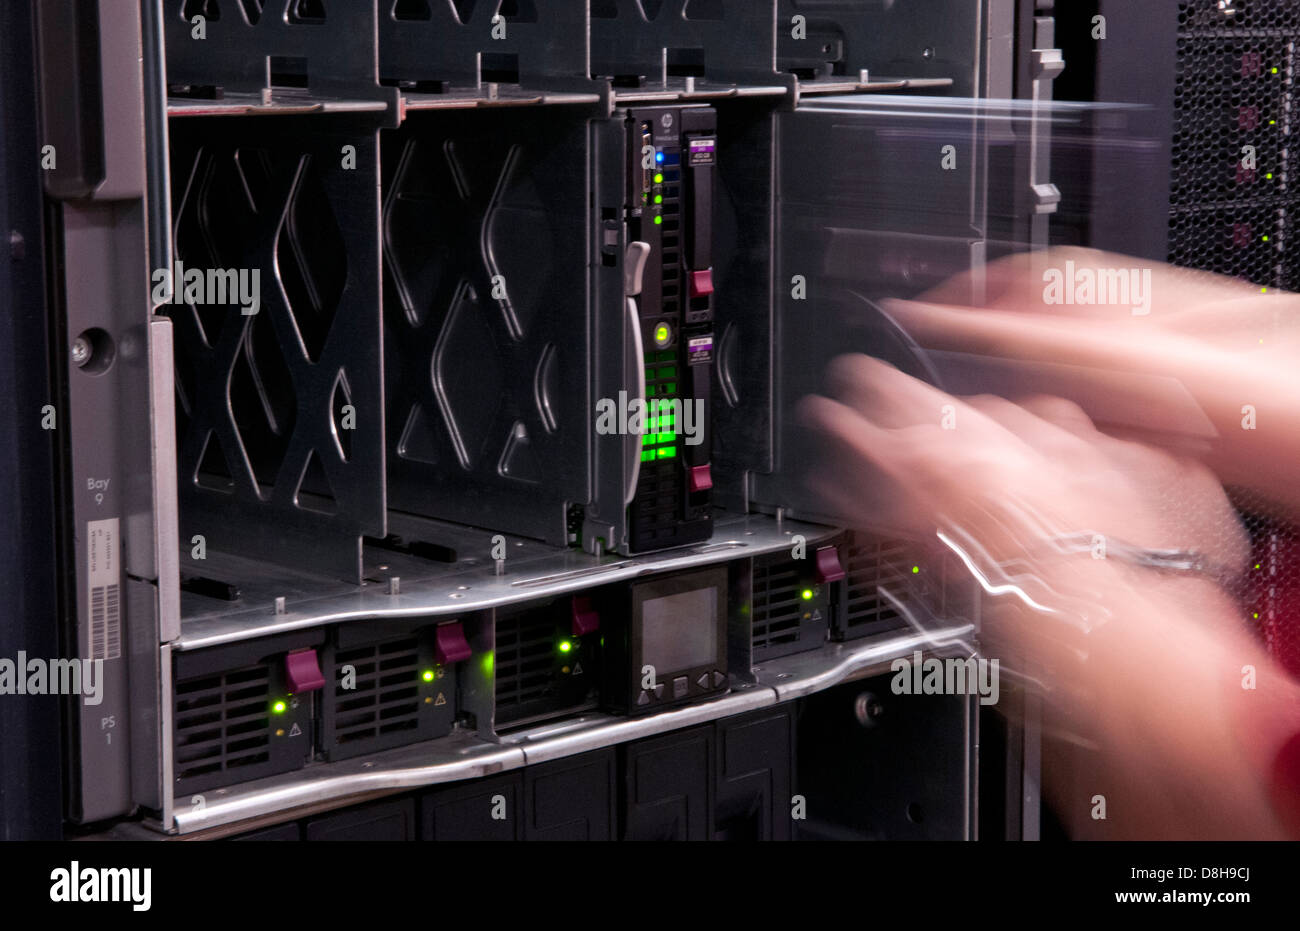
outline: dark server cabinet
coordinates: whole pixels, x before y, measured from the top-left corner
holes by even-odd
[[[301,827],[297,822],[270,827],[262,830],[250,832],[230,838],[231,841],[238,842],[248,841],[257,842],[284,841],[301,841],[303,837],[303,832]]]
[[[1062,11],[1058,32],[1075,40],[1066,51],[1071,64],[1063,90],[1069,99],[1128,105],[1138,117],[1099,125],[1087,152],[1064,147],[1056,157],[1064,171],[1089,160],[1092,168],[1073,179],[1075,200],[1086,197],[1087,214],[1067,217],[1057,235],[1099,248],[1235,277],[1262,287],[1295,290],[1300,286],[1294,229],[1297,197],[1292,178],[1289,116],[1295,71],[1293,46],[1300,33],[1300,7],[1288,0],[1159,0],[1136,5],[1119,0],[1092,0]],[[1103,20],[1105,38],[1095,37]]]
[[[407,841],[416,839],[415,803],[413,799],[404,799],[397,801],[370,805],[305,821],[304,830],[307,841]]]
[[[37,122],[38,86],[34,48],[21,38],[33,35],[34,3],[9,3],[0,8],[0,35],[6,38],[0,67],[0,228],[6,231],[10,253],[0,264],[0,303],[6,308],[0,320],[0,390],[8,400],[0,417],[9,448],[0,472],[6,492],[0,499],[0,520],[7,529],[0,542],[0,585],[11,608],[0,628],[0,655],[13,658],[21,649],[38,656],[57,656],[60,632],[54,620],[62,593],[58,572],[61,529],[53,518],[61,492],[57,478],[60,453],[49,432],[27,414],[51,402],[52,377],[45,364],[61,341],[59,316],[48,313],[46,289],[46,230],[42,221],[42,168],[33,156],[48,139]],[[50,839],[59,837],[63,789],[60,712],[56,702],[37,696],[6,696],[0,703],[0,728],[8,749],[0,758],[0,838],[7,840]],[[72,80],[76,72],[59,68],[57,75]]]
[[[714,775],[716,771],[714,728],[708,725],[633,743],[620,749],[623,767],[622,788],[624,819],[621,839],[633,841],[660,840],[708,840],[713,834]]]
[[[796,821],[798,840],[959,840],[970,836],[970,794],[966,791],[973,762],[966,736],[972,727],[970,699],[960,695],[896,695],[891,692],[890,675],[838,686],[803,700],[799,713],[798,788],[806,803],[806,818]]]
[[[524,772],[523,786],[525,810],[524,840],[615,840],[617,825],[617,755],[612,748],[527,767]]]
[[[459,784],[427,793],[419,799],[421,839],[428,841],[515,841],[523,839],[523,778],[519,772]]]
[[[795,721],[791,705],[784,705],[768,710],[724,718],[715,723],[633,743],[622,749],[623,840],[791,840],[794,775]]]
[[[849,537],[807,489],[805,467],[818,451],[794,410],[841,352],[866,351],[934,381],[935,373],[878,307],[1019,246],[1043,210],[1027,211],[1026,142],[986,101],[1012,94],[1016,8],[1045,35],[1030,3],[1014,0],[475,3],[251,3],[124,0],[125,14],[99,18],[95,4],[43,4],[43,132],[63,149],[47,182],[51,303],[49,394],[57,411],[58,559],[61,570],[65,650],[106,660],[106,705],[68,708],[67,819],[81,823],[139,815],[162,832],[187,833],[260,820],[310,800],[321,771],[336,803],[399,779],[413,759],[448,768],[405,796],[253,834],[318,839],[790,838],[804,775],[844,772],[845,784],[811,781],[807,803],[820,824],[864,818],[841,756],[795,767],[795,717],[781,689],[787,677],[841,675],[902,625],[877,591],[886,583],[927,594],[926,563]],[[617,745],[566,759],[571,733],[641,713]],[[602,429],[596,414],[612,399],[663,402],[643,428]],[[937,706],[914,721],[965,753],[971,739]],[[690,703],[694,726],[666,734],[654,715]],[[810,734],[841,755],[831,702]],[[491,777],[441,784],[476,754]],[[926,795],[927,824],[951,828],[949,813]],[[39,328],[25,319],[12,337],[41,345]],[[33,245],[44,237],[26,220],[12,228]],[[261,283],[255,300],[236,302],[246,278]],[[618,642],[637,623],[641,653]],[[24,734],[37,717],[4,717]],[[37,555],[56,543],[33,535]]]
[[[716,724],[717,782],[714,804],[714,840],[791,840],[794,813],[794,777],[795,725],[791,706],[785,705],[774,709],[721,720]]]

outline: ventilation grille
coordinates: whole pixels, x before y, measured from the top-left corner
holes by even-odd
[[[902,541],[879,541],[856,537],[849,544],[846,565],[846,596],[843,614],[844,631],[851,636],[899,626],[905,623],[896,610],[878,591],[882,586],[905,606],[914,595],[911,547]]]
[[[1171,154],[1170,261],[1176,265],[1234,276],[1262,287],[1300,288],[1300,264],[1294,260],[1294,219],[1300,204],[1288,180],[1291,119],[1288,97],[1293,78],[1294,46],[1300,35],[1300,6],[1289,0],[1189,0],[1180,4],[1174,109],[1175,125]]]
[[[800,593],[803,587],[798,567],[791,562],[768,566],[755,565],[753,572],[753,586],[751,620],[752,626],[752,645],[755,652],[798,642],[801,634],[801,618],[804,608]]]
[[[418,640],[413,637],[375,645],[338,651],[335,656],[336,671],[333,740],[339,746],[355,742],[379,739],[391,734],[419,729],[419,693],[420,669]],[[356,675],[355,688],[343,689],[337,670],[345,665],[354,666]]]
[[[1188,0],[1179,4],[1178,57],[1172,166],[1170,261],[1177,265],[1239,277],[1261,287],[1300,291],[1300,238],[1294,230],[1300,204],[1290,163],[1294,132],[1291,92],[1296,78],[1296,52],[1300,38],[1300,4],[1292,0]],[[1252,555],[1239,584],[1247,620],[1277,660],[1292,673],[1300,675],[1300,536],[1276,515],[1274,505],[1249,492],[1235,494],[1240,520],[1250,535]],[[1253,147],[1254,166],[1247,165],[1245,146]],[[1186,501],[1169,504],[1185,511]],[[1235,536],[1236,526],[1223,532]]]
[[[183,782],[262,765],[270,761],[269,732],[269,677],[265,666],[254,666],[177,683],[175,690],[175,772],[177,780]]]
[[[496,652],[494,664],[496,706],[498,710],[514,708],[535,701],[550,697],[554,665],[555,622],[549,612],[526,613],[498,619],[496,630]]]

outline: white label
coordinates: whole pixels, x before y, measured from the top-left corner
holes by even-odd
[[[111,660],[121,656],[120,562],[120,538],[118,518],[87,522],[87,533],[89,636],[89,647],[87,654],[91,660]]]

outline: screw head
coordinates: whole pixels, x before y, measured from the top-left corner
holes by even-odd
[[[922,53],[922,57],[927,60],[931,59],[935,56],[935,51],[933,47],[926,47]]]
[[[82,337],[77,337],[73,342],[71,349],[71,358],[74,364],[81,367],[88,363],[91,357],[91,346],[88,340]]]
[[[856,698],[854,704],[854,714],[859,723],[864,727],[873,727],[884,711],[883,705],[875,695],[869,692],[862,692]]]

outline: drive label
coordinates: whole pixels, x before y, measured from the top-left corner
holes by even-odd
[[[111,660],[121,656],[120,584],[121,580],[119,518],[87,522],[87,578],[88,582],[89,640],[87,655],[91,660]]]
[[[715,164],[716,142],[716,137],[706,137],[704,138],[691,138],[688,143],[688,165],[693,166]]]
[[[711,361],[713,342],[712,335],[691,338],[687,341],[688,359],[688,365],[706,364]]]

